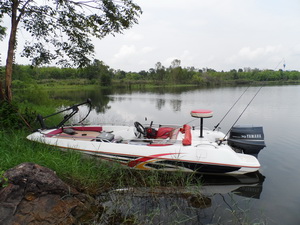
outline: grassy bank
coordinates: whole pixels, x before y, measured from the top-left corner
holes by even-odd
[[[93,88],[98,87],[100,86],[99,81],[95,80],[81,79],[45,79],[43,80],[39,80],[36,82],[36,86],[40,88],[47,89],[67,89],[79,89],[77,88],[84,89],[89,89]]]
[[[104,89],[117,89],[121,88],[140,89],[165,88],[195,87],[196,88],[214,87],[229,86],[246,86],[253,85],[251,86],[268,85],[300,85],[300,80],[281,80],[257,81],[248,79],[228,80],[223,80],[218,82],[196,83],[171,83],[158,81],[154,82],[149,80],[140,80],[136,81],[132,80],[114,80],[110,86],[102,86],[98,80],[78,79],[45,79],[32,82],[28,82],[14,81],[13,86],[15,91],[30,90],[34,90],[38,89],[43,90],[76,90],[81,89],[81,90]]]

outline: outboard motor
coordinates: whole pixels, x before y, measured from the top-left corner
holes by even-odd
[[[229,145],[234,148],[240,150],[246,154],[257,156],[261,149],[262,150],[265,146],[263,128],[260,126],[242,126],[238,125],[233,127],[232,126],[231,132],[230,130],[228,141],[228,145]]]

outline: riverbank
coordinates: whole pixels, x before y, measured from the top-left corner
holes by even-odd
[[[225,80],[221,80],[217,82],[205,82],[199,83],[195,82],[189,83],[173,83],[163,82],[158,80],[154,82],[150,80],[113,80],[110,86],[102,86],[99,81],[95,79],[91,80],[87,79],[45,79],[41,80],[33,81],[29,82],[25,82],[17,80],[13,82],[14,90],[18,91],[19,90],[38,89],[49,90],[70,89],[70,90],[79,88],[83,90],[88,90],[98,88],[110,89],[113,88],[124,88],[128,87],[133,88],[147,88],[170,87],[214,87],[230,86],[251,85],[255,86],[264,85],[287,85],[300,84],[300,80],[264,80],[260,81],[247,79]]]

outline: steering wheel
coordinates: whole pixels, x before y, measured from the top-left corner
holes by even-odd
[[[145,128],[142,126],[144,125],[142,125],[138,122],[134,122],[134,125],[137,131],[137,133],[135,134],[139,139],[141,136],[145,136]]]

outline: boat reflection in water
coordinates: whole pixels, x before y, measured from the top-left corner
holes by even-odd
[[[101,224],[121,222],[132,222],[132,224],[204,224],[219,223],[224,224],[235,221],[240,225],[243,216],[249,220],[249,207],[252,207],[250,202],[260,198],[265,177],[258,172],[249,174],[236,176],[209,176],[207,175],[201,176],[203,185],[179,187],[132,187],[121,189],[117,189],[101,195],[98,199],[99,203],[103,205],[105,210],[101,215]],[[259,215],[255,214],[256,219]],[[234,205],[232,201],[236,201]]]
[[[203,194],[210,194],[214,193],[223,194],[232,193],[237,195],[246,197],[251,198],[259,199],[262,191],[263,184],[265,177],[261,173],[257,172],[258,173],[251,173],[243,175],[235,176],[203,176],[203,185],[201,188]]]

